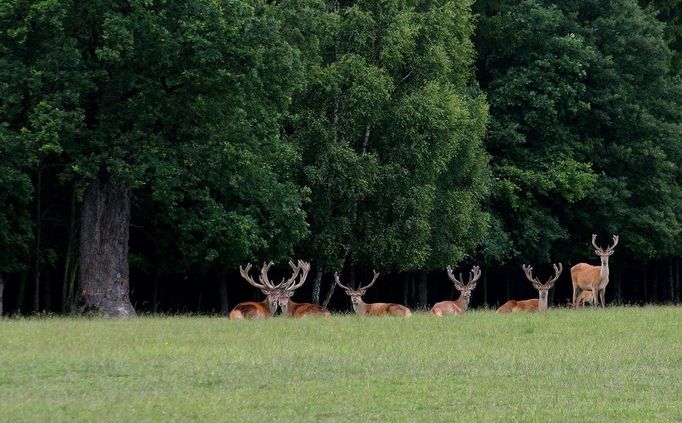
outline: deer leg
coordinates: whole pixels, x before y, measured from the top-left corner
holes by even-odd
[[[602,307],[605,308],[605,288],[599,290],[600,299]]]
[[[573,308],[576,308],[577,304],[576,305],[577,297],[577,285],[574,281],[573,283],[573,293],[572,302]]]
[[[592,290],[592,308],[597,308],[598,305],[599,307],[599,291],[598,289],[593,287]]]

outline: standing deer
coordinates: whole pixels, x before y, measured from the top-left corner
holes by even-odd
[[[337,271],[334,276],[337,285],[344,289],[347,295],[350,296],[353,307],[355,311],[358,315],[371,316],[384,316],[388,315],[395,316],[401,316],[408,317],[412,315],[412,314],[409,308],[403,305],[394,303],[364,303],[361,297],[365,294],[367,289],[371,287],[375,282],[380,274],[373,270],[374,275],[372,281],[367,285],[356,290],[341,284],[338,273]]]
[[[592,307],[597,307],[601,301],[602,307],[605,307],[605,289],[609,282],[609,270],[608,261],[620,239],[618,235],[613,235],[613,244],[605,250],[596,245],[596,234],[592,234],[592,243],[595,248],[595,253],[601,258],[601,266],[596,266],[585,263],[578,263],[570,269],[573,288],[573,304],[576,305],[576,301],[579,290],[591,291],[593,295]]]
[[[531,299],[519,301],[514,300],[510,300],[503,304],[497,311],[497,313],[504,313],[521,311],[534,312],[543,311],[547,310],[548,292],[553,286],[558,279],[563,270],[561,262],[559,265],[553,264],[555,274],[553,277],[549,278],[547,282],[543,284],[537,278],[532,276],[532,267],[524,264],[522,267],[527,278],[539,292],[539,299]]]
[[[290,261],[289,264],[295,270],[297,266],[302,272],[297,283],[295,279],[289,284],[283,286],[279,293],[278,300],[279,306],[284,314],[290,317],[321,316],[331,316],[331,313],[325,308],[315,304],[307,303],[296,303],[290,299],[296,289],[300,288],[304,283],[310,269],[310,264],[301,260],[299,260],[297,265]]]
[[[470,300],[472,291],[475,289],[477,281],[481,277],[481,272],[479,266],[474,266],[470,272],[468,283],[464,284],[461,272],[458,281],[454,276],[452,267],[448,266],[447,269],[447,273],[449,278],[453,283],[456,289],[461,292],[458,299],[454,301],[444,301],[434,304],[431,310],[431,314],[437,316],[454,315],[459,315],[463,313],[467,310]]]
[[[240,267],[240,274],[248,283],[259,289],[266,295],[266,299],[261,302],[248,301],[237,304],[230,312],[228,316],[230,320],[249,319],[262,319],[270,317],[276,312],[278,305],[278,299],[280,291],[280,287],[284,284],[289,285],[296,279],[300,270],[298,267],[292,267],[294,271],[292,277],[287,281],[283,280],[281,283],[275,286],[269,280],[267,273],[273,262],[263,264],[259,278],[260,283],[258,283],[251,277],[250,272],[252,266],[249,262],[245,268]]]

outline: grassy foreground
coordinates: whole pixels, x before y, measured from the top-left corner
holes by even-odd
[[[278,318],[262,321],[231,322],[223,318],[185,317],[141,318],[127,322],[60,318],[0,321],[0,421],[435,421],[682,421],[682,307],[652,307],[578,311],[553,310],[543,314],[496,315],[490,311],[472,312],[464,316],[439,319],[417,314],[410,319],[337,317],[327,319],[293,320]]]

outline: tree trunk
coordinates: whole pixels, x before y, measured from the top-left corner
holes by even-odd
[[[658,301],[659,281],[659,263],[654,263],[654,271],[652,295],[652,303],[656,303]]]
[[[43,300],[42,302],[43,306],[42,311],[50,312],[52,309],[52,305],[51,301],[52,297],[51,286],[51,273],[48,269],[44,274],[44,279],[42,293]]]
[[[427,271],[419,271],[417,277],[417,290],[418,308],[425,309],[427,308],[428,293],[427,292],[428,289],[427,284]]]
[[[622,282],[621,275],[622,277],[622,272],[620,269],[616,271],[616,292],[617,304],[620,305],[622,304]]]
[[[647,267],[644,263],[642,267],[643,271],[643,301],[646,305],[646,303],[648,299],[648,290],[647,271]]]
[[[403,288],[403,299],[402,304],[407,306],[408,302],[409,281],[409,276],[405,271],[401,276]]]
[[[64,267],[62,291],[62,312],[70,311],[73,295],[73,288],[71,274],[74,270],[73,268],[76,264],[75,256],[76,233],[77,229],[76,224],[76,191],[74,187],[72,194],[70,214],[69,218],[68,239],[66,252],[64,262]]]
[[[81,215],[80,248],[80,268],[81,290],[84,304],[82,308],[83,313],[93,311],[108,317],[131,317],[136,315],[129,297],[129,274],[128,251],[130,212],[130,190],[127,185],[109,180],[103,184],[96,180],[89,185],[84,197]]]
[[[322,272],[323,274],[321,267],[317,269],[314,280],[313,284],[312,299],[312,303],[319,305],[320,303],[320,296],[321,286]]]
[[[488,284],[487,271],[485,271],[482,276],[483,294],[483,302],[486,308],[488,307]]]
[[[159,301],[159,281],[160,277],[159,275],[159,271],[155,269],[154,274],[154,279],[152,303],[152,311],[155,315],[158,311]]]
[[[17,311],[20,315],[22,313],[26,292],[28,277],[28,268],[30,267],[30,263],[25,266],[21,273],[20,278],[17,296]]]
[[[0,317],[2,316],[3,312],[3,298],[4,282],[1,274],[0,276]]]
[[[680,302],[680,279],[679,264],[680,260],[678,256],[675,261],[675,302],[676,304]]]
[[[40,311],[40,276],[41,254],[41,236],[42,222],[41,199],[42,173],[40,166],[38,169],[36,185],[36,230],[34,272],[34,297],[33,308],[36,313]]]
[[[224,271],[221,276],[219,287],[219,292],[221,309],[221,314],[226,315],[229,311],[228,293],[227,284],[227,273],[228,272]]]
[[[322,307],[327,308],[330,301],[335,290],[336,286],[335,280],[330,281],[330,287],[324,301],[323,300]]]
[[[672,304],[675,300],[675,288],[674,284],[673,265],[673,260],[671,257],[668,261],[668,276],[669,282],[670,296],[669,298]]]

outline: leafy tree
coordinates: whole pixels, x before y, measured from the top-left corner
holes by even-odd
[[[477,91],[472,69],[473,49],[470,40],[473,27],[469,1],[330,2],[328,25],[320,47],[321,65],[313,69],[309,88],[294,105],[292,119],[292,135],[303,148],[302,183],[311,188],[311,201],[307,206],[311,231],[308,252],[319,265],[316,280],[318,284],[323,272],[339,270],[345,262],[365,268],[374,267],[398,271],[427,270],[458,261],[480,241],[488,220],[480,205],[487,192],[487,157],[481,145],[487,114],[486,102]]]
[[[128,297],[128,241],[132,194],[147,185],[154,199],[165,206],[163,218],[179,229],[179,242],[184,254],[210,262],[223,254],[223,265],[229,265],[265,250],[282,256],[306,233],[300,190],[286,178],[297,158],[294,149],[279,138],[279,123],[298,81],[299,53],[280,36],[278,21],[273,6],[263,1],[197,2],[98,1],[85,3],[65,0],[30,2],[16,0],[4,3],[0,14],[3,47],[9,71],[4,72],[0,85],[12,103],[6,106],[4,120],[13,124],[7,130],[20,139],[38,141],[36,148],[50,151],[64,164],[61,176],[84,188],[81,210],[80,271],[85,307],[110,315],[130,315],[134,313]]]

